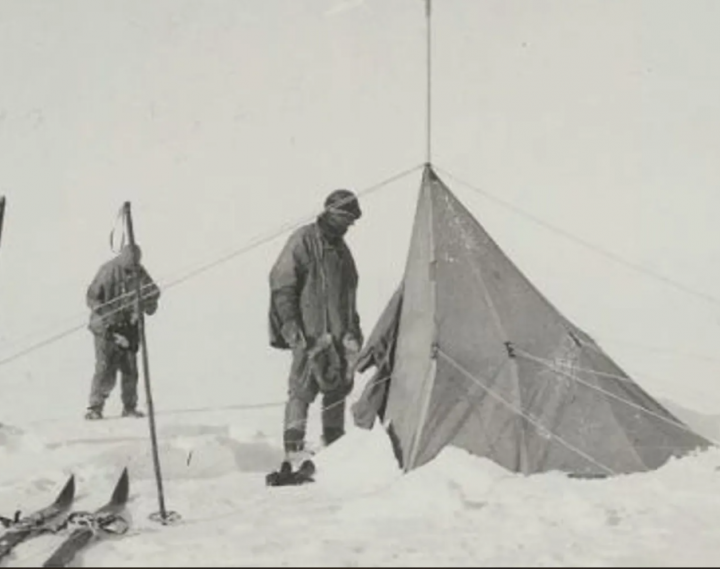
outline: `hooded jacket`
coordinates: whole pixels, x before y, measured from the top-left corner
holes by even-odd
[[[311,346],[327,332],[337,341],[341,341],[348,335],[362,345],[362,332],[356,306],[358,275],[352,254],[342,238],[331,238],[324,233],[319,222],[300,227],[291,235],[271,270],[269,281],[271,294],[269,316],[270,346],[280,349],[290,348],[282,333],[283,326],[291,322],[296,323]]]
[[[135,305],[135,280],[131,272],[126,269],[127,264],[121,255],[101,266],[87,290],[86,297],[87,306],[91,309],[89,328],[94,334],[107,337],[113,330],[126,329],[131,320]],[[160,295],[159,289],[142,265],[138,265],[139,271],[143,313],[150,315],[154,314],[158,307],[158,302]]]

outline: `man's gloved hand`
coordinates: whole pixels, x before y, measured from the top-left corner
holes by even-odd
[[[361,350],[361,346],[359,341],[353,336],[349,334],[346,334],[343,339],[343,345],[347,354],[359,354]]]
[[[113,334],[113,339],[116,344],[121,347],[125,349],[127,349],[130,347],[130,343],[128,339],[124,336],[120,334],[116,333]]]
[[[307,344],[303,333],[300,327],[296,321],[290,321],[285,323],[282,327],[281,333],[283,337],[292,350],[295,350],[299,348],[305,349]]]
[[[348,384],[352,384],[356,370],[357,363],[361,352],[361,346],[359,341],[353,336],[348,334],[343,339],[343,346],[345,354],[345,358],[347,363],[346,381]]]

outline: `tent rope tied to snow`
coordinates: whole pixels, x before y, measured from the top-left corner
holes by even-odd
[[[679,429],[692,433],[691,429],[666,413],[662,414],[658,412],[633,402],[580,378],[577,374],[573,373],[572,374],[561,368],[554,365],[551,361],[533,356],[525,352],[521,352],[521,355],[531,361],[538,362],[554,372],[567,377],[571,380],[595,390],[606,396],[616,400],[643,413],[650,415]],[[631,385],[635,384],[630,378],[609,374],[604,374],[583,368],[583,369],[574,371],[583,371],[592,374],[597,374],[617,380],[621,380]]]
[[[450,363],[467,378],[479,386],[488,394],[500,402],[517,415],[526,420],[535,427],[540,435],[545,438],[552,438],[576,454],[597,466],[600,470],[610,475],[618,474],[612,469],[571,444],[538,422],[538,420],[512,404],[499,395],[491,389],[480,379],[472,374],[466,369],[441,350],[438,353]]]

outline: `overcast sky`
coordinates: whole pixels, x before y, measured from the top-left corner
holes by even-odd
[[[421,0],[344,0],[66,1],[0,0],[0,191],[8,200],[0,263],[0,359],[85,320],[84,290],[100,264],[112,255],[107,241],[120,205],[130,199],[147,268],[158,281],[169,281],[315,211],[330,191],[341,186],[360,191],[425,161],[425,16]],[[433,163],[557,228],[698,291],[720,299],[720,241],[717,237],[720,186],[720,3],[713,0],[534,1],[434,0]],[[451,188],[534,283],[575,323],[589,332],[652,393],[707,412],[720,412],[720,306],[618,265],[446,178]],[[165,292],[161,310],[150,322],[151,358],[161,405],[172,406],[180,386],[195,393],[199,405],[283,397],[287,359],[267,347],[267,273],[286,235]],[[367,334],[402,274],[420,177],[419,170],[362,200],[365,215],[349,237],[361,273],[360,308]],[[40,418],[54,402],[42,398],[43,381],[67,381],[80,414],[94,364],[90,332],[84,330],[0,368],[0,377],[18,397],[37,397]],[[646,349],[665,348],[696,357]]]

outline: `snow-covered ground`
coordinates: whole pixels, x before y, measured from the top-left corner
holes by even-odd
[[[339,444],[318,455],[318,484],[297,488],[267,489],[263,477],[278,465],[287,359],[267,347],[267,274],[286,234],[248,251],[248,244],[315,211],[337,186],[366,191],[391,178],[395,181],[361,200],[364,216],[348,237],[360,271],[359,310],[367,333],[402,277],[421,175],[394,176],[425,160],[426,112],[425,16],[421,1],[282,0],[268,2],[138,1],[114,2],[0,2],[0,191],[8,200],[0,257],[0,423],[0,515],[33,510],[51,500],[71,472],[78,476],[77,508],[92,509],[105,501],[124,465],[131,471],[131,534],[88,549],[83,566],[518,565],[720,565],[720,455],[716,450],[669,464],[660,471],[602,481],[578,481],[551,474],[525,479],[452,449],[407,477],[398,472],[384,432],[351,431]],[[718,373],[720,242],[717,238],[720,68],[708,54],[719,53],[720,12],[704,2],[520,2],[467,0],[435,3],[433,31],[433,163],[479,187],[445,180],[536,286],[572,321],[587,331],[649,392],[706,435],[720,440]],[[117,420],[118,393],[113,393],[107,421],[89,424],[82,420],[94,361],[83,293],[98,266],[111,256],[107,241],[118,209],[130,200],[147,269],[165,287],[159,312],[147,323],[167,506],[182,515],[182,524],[162,528],[147,519],[157,505],[147,421]],[[44,536],[18,548],[8,566],[38,566],[58,543],[59,536]],[[310,426],[317,440],[317,413]]]
[[[93,545],[76,562],[85,566],[673,566],[717,566],[720,562],[720,450],[672,462],[658,471],[599,481],[572,480],[555,473],[524,478],[457,449],[447,449],[434,462],[406,476],[398,471],[387,437],[379,427],[370,432],[354,429],[340,442],[317,455],[317,483],[300,487],[266,488],[263,477],[281,458],[280,440],[255,427],[275,421],[278,410],[264,409],[158,415],[160,452],[167,509],[181,513],[182,522],[165,528],[148,519],[158,506],[146,420],[111,419],[88,425],[81,418],[30,424],[25,432],[15,426],[0,429],[0,513],[39,508],[53,497],[69,474],[75,473],[78,485],[77,509],[94,509],[106,500],[123,467],[130,467],[132,528],[127,535]],[[40,566],[62,537],[49,535],[21,545],[9,560],[8,566]]]

